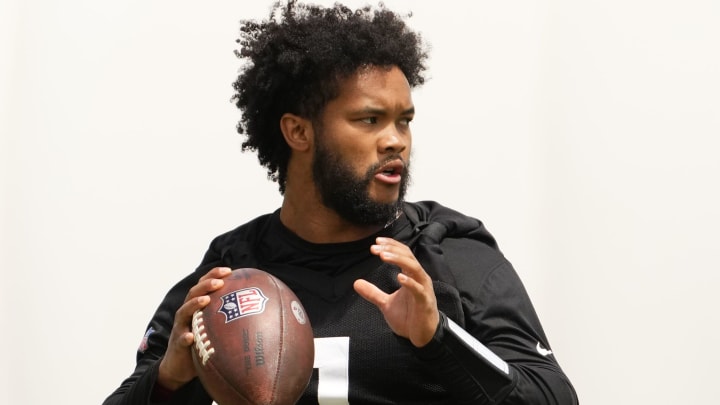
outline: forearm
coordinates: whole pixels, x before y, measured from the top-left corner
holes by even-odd
[[[134,373],[123,382],[103,403],[103,405],[141,405],[152,404],[151,399],[158,372],[159,361],[142,365],[139,364]]]
[[[417,350],[417,354],[437,375],[460,404],[578,404],[574,390],[561,371],[546,367],[534,367],[530,365],[511,365],[501,359],[442,313],[440,323],[431,343]],[[539,385],[538,380],[544,382]]]
[[[183,302],[189,288],[197,282],[198,274],[192,274],[171,289],[163,300],[150,321],[142,344],[137,353],[137,363],[134,371],[106,400],[104,405],[135,405],[159,403],[193,403],[188,401],[177,402],[179,395],[157,395],[163,393],[162,387],[157,385],[161,361],[166,352],[173,325],[174,315]],[[177,393],[186,389],[183,385]],[[168,402],[169,397],[174,401]],[[186,386],[193,386],[189,382]]]

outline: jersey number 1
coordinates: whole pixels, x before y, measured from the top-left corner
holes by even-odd
[[[319,405],[348,405],[349,371],[349,337],[332,337],[328,338],[314,338],[315,350],[314,368],[318,368],[318,401]]]

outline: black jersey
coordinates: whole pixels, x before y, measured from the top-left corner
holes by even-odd
[[[572,404],[578,402],[572,386],[555,360],[536,314],[519,278],[481,222],[431,202],[405,203],[403,215],[376,235],[349,243],[315,244],[302,240],[281,224],[278,211],[260,217],[215,239],[197,270],[170,290],[151,321],[140,351],[135,372],[106,400],[106,404],[148,404],[160,359],[166,349],[175,311],[181,306],[189,288],[212,267],[256,267],[275,275],[293,289],[307,311],[315,337],[315,368],[310,384],[298,404],[458,404],[462,403],[543,404]],[[357,278],[364,278],[389,293],[399,288],[396,266],[384,263],[368,251],[377,236],[387,236],[408,244],[426,271],[431,275],[442,322],[432,342],[423,348],[415,348],[409,341],[394,334],[377,308],[354,292],[352,285]],[[176,404],[208,404],[212,401],[196,379],[177,391],[170,402]]]

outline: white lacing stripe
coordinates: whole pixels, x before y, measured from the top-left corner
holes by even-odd
[[[211,343],[207,338],[207,334],[202,332],[205,328],[203,322],[202,310],[199,310],[194,313],[192,323],[192,331],[194,336],[195,346],[198,354],[202,359],[203,367],[215,351],[214,348],[210,347]]]

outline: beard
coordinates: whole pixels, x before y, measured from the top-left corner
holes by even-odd
[[[322,202],[325,206],[337,212],[344,220],[357,225],[386,225],[396,219],[400,211],[410,179],[409,162],[405,162],[399,155],[394,155],[369,167],[365,174],[359,177],[355,175],[352,167],[337,154],[332,151],[321,142],[316,142],[312,166],[314,182],[319,191]],[[374,201],[369,194],[369,187],[378,169],[390,161],[399,159],[404,161],[405,165],[399,185],[399,191],[397,200],[387,203]]]

